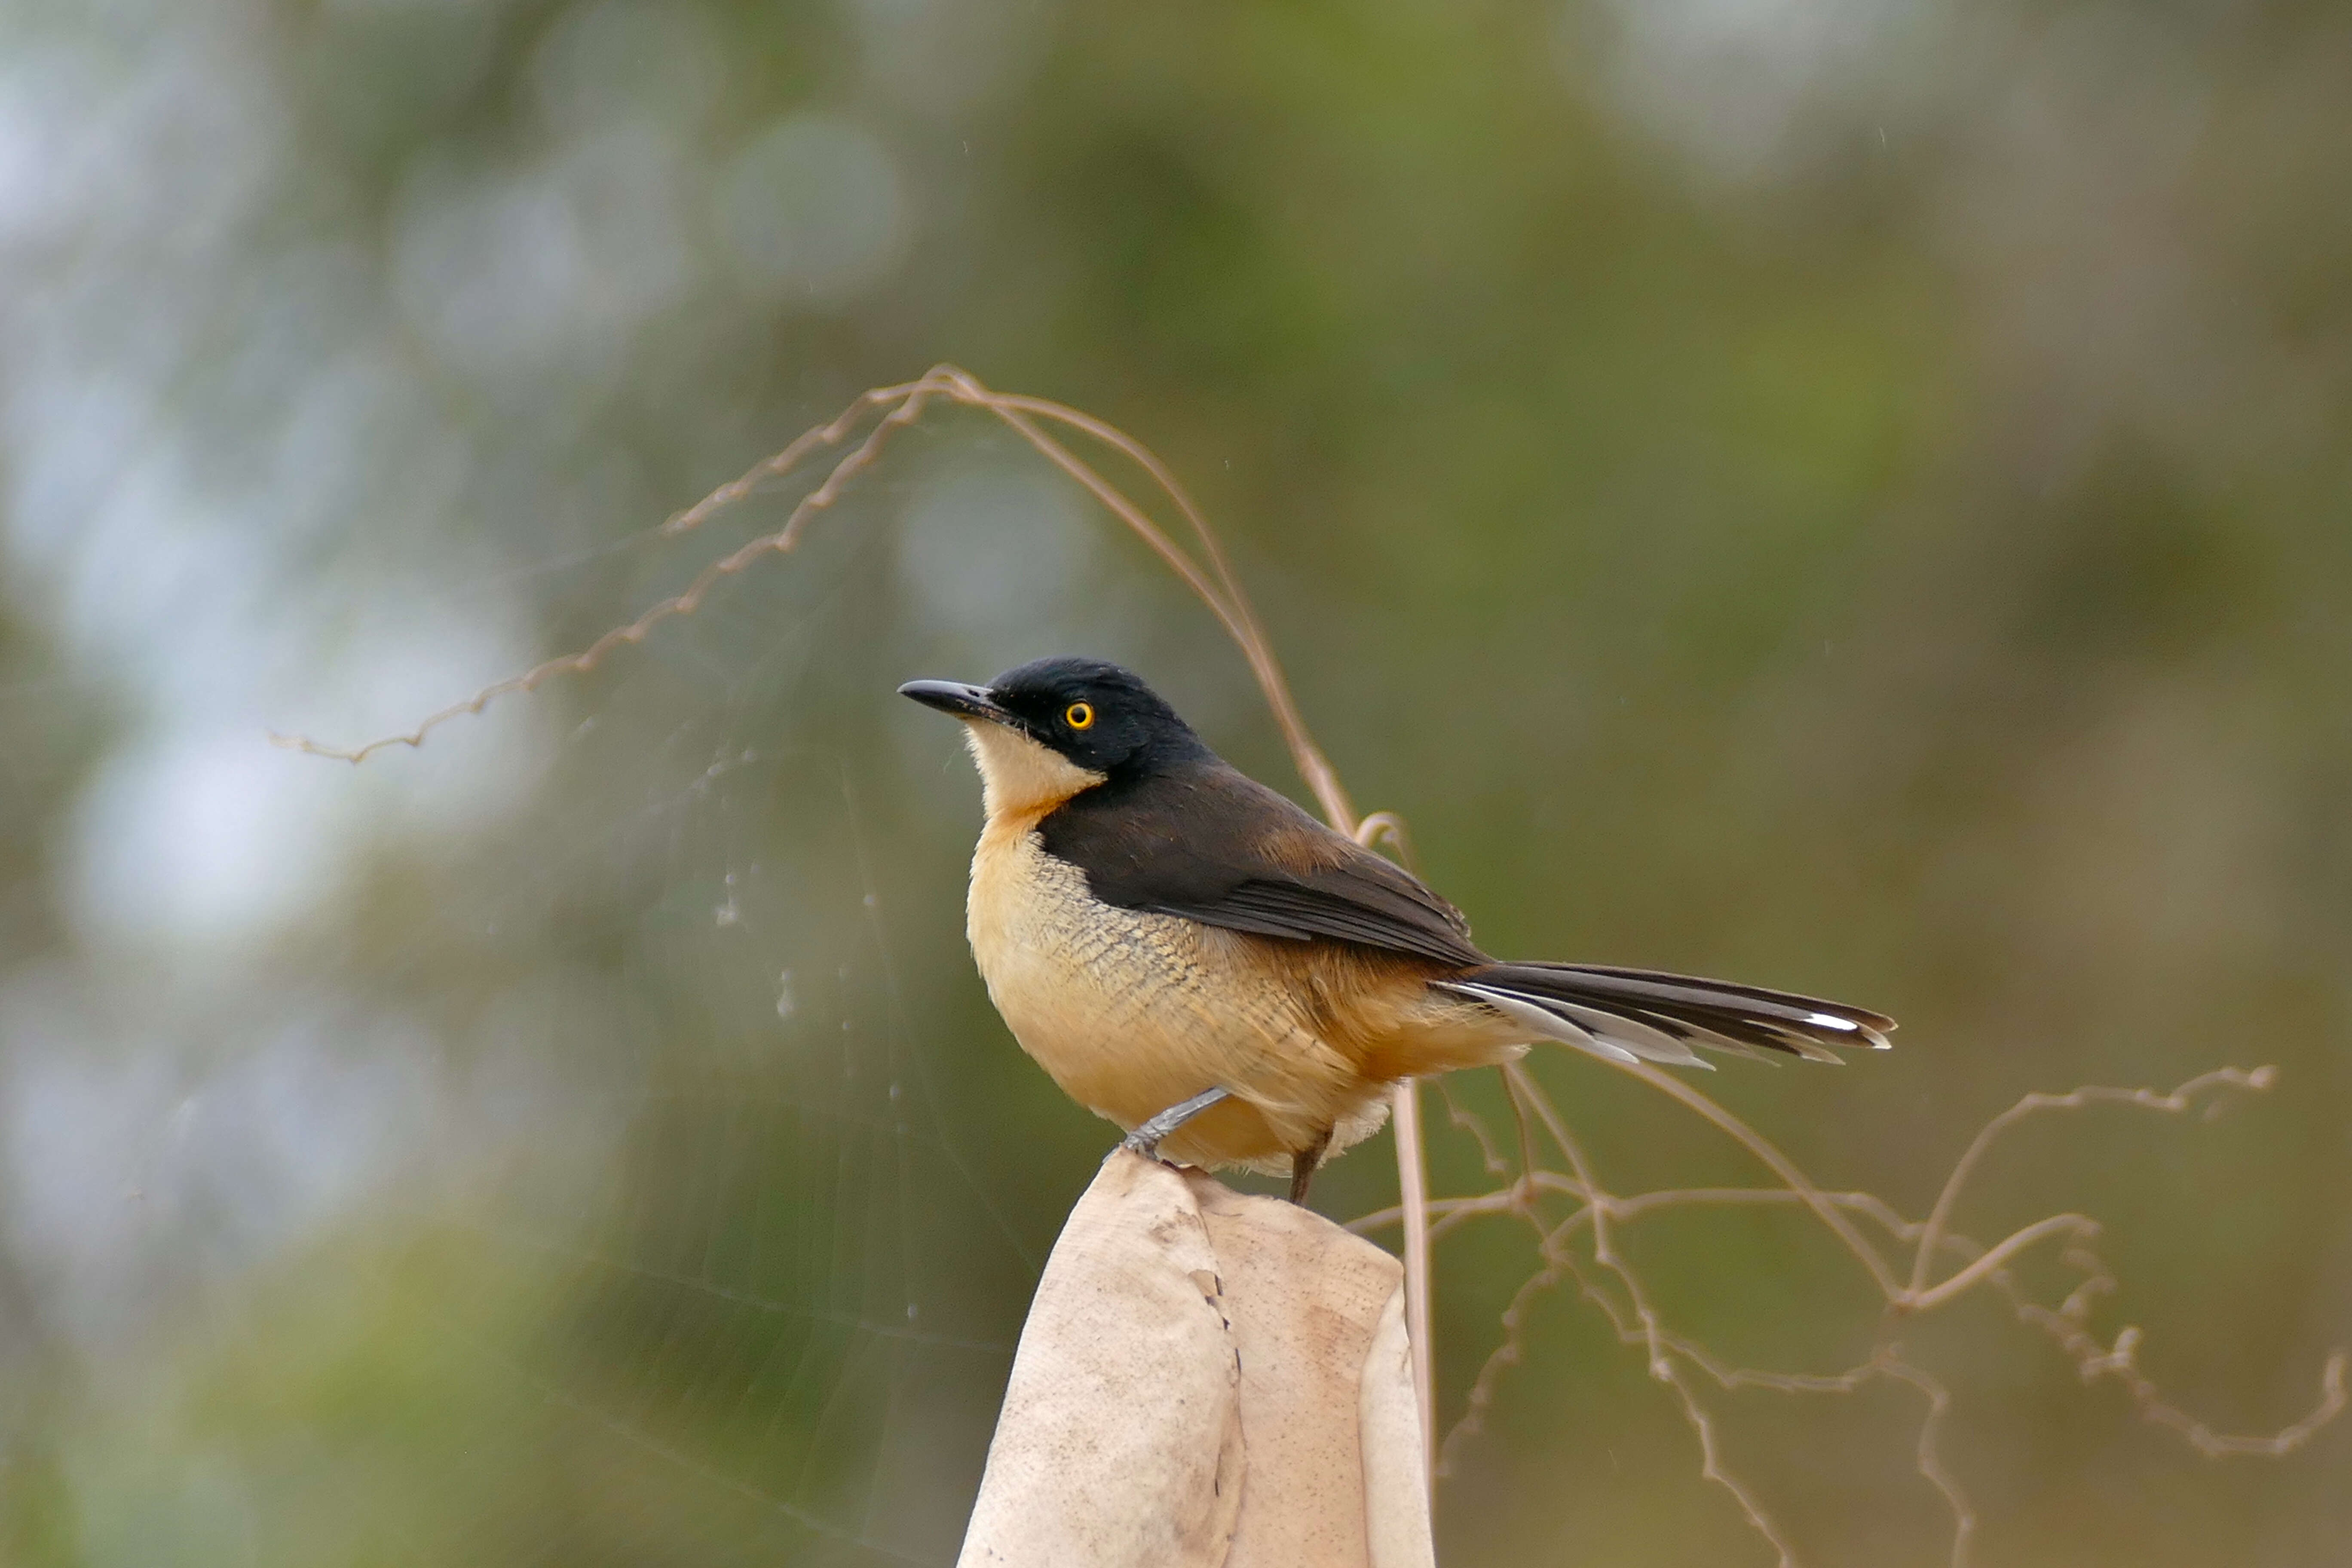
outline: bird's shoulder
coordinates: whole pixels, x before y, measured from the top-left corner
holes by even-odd
[[[1083,871],[1094,898],[1117,907],[1180,916],[1227,929],[1297,941],[1331,940],[1456,964],[1484,962],[1461,912],[1410,873],[1319,822],[1290,800],[1214,757],[1137,777],[1113,780],[1072,797],[1042,819],[1037,829],[1045,851]]]

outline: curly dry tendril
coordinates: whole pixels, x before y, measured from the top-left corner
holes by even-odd
[[[1979,1516],[1939,1452],[1940,1435],[1955,1397],[1942,1380],[1907,1357],[1891,1331],[1904,1318],[1924,1315],[1979,1289],[1990,1289],[2068,1357],[2085,1384],[2109,1377],[2123,1384],[2143,1419],[2174,1432],[2203,1456],[2284,1457],[2302,1447],[2347,1408],[2347,1353],[2335,1350],[2321,1366],[2317,1404],[2301,1419],[2264,1436],[2220,1433],[2168,1401],[2136,1363],[2144,1331],[2126,1324],[2104,1342],[2088,1327],[2094,1302],[2119,1288],[2116,1275],[2089,1245],[2100,1227],[2085,1215],[2058,1214],[2021,1227],[1990,1246],[1951,1230],[1950,1219],[1969,1182],[2000,1138],[2032,1117],[2110,1104],[2212,1121],[2235,1095],[2265,1092],[2278,1081],[2275,1068],[2209,1071],[2169,1091],[2088,1085],[2062,1094],[2031,1093],[1984,1126],[1955,1164],[1927,1220],[1912,1222],[1871,1193],[1822,1191],[1767,1142],[1717,1107],[1700,1110],[1782,1180],[1781,1186],[1672,1189],[1622,1195],[1607,1189],[1545,1089],[1520,1067],[1505,1068],[1519,1146],[1508,1153],[1481,1119],[1446,1094],[1450,1120],[1477,1142],[1489,1173],[1507,1184],[1493,1193],[1431,1201],[1433,1242],[1480,1215],[1512,1215],[1531,1226],[1544,1267],[1523,1285],[1502,1314],[1503,1340],[1476,1375],[1464,1414],[1444,1438],[1438,1473],[1442,1476],[1482,1426],[1503,1373],[1523,1357],[1528,1312],[1537,1296],[1565,1282],[1599,1310],[1622,1342],[1644,1352],[1652,1374],[1672,1390],[1700,1446],[1703,1475],[1724,1488],[1785,1565],[1798,1561],[1786,1534],[1750,1489],[1722,1468],[1713,1418],[1698,1395],[1706,1384],[1725,1392],[1751,1388],[1797,1394],[1850,1394],[1880,1380],[1911,1387],[1925,1402],[1915,1444],[1915,1469],[1941,1494],[1952,1521],[1950,1563],[1964,1568]],[[1797,1205],[1820,1216],[1880,1289],[1888,1312],[1868,1360],[1834,1373],[1788,1373],[1730,1365],[1667,1325],[1644,1284],[1614,1246],[1615,1227],[1667,1209]],[[2032,1299],[2008,1266],[2032,1247],[2062,1237],[2061,1263],[2077,1272],[2079,1283],[2054,1305]],[[1569,1173],[1541,1168],[1530,1142],[1530,1118],[1553,1142]],[[1645,1066],[1633,1073],[1689,1103],[1706,1097]],[[1875,1233],[1911,1255],[1907,1279],[1870,1236]],[[1360,1218],[1350,1228],[1375,1231],[1402,1217],[1391,1208]],[[1543,1211],[1547,1194],[1574,1201],[1564,1216]],[[1938,1258],[1953,1259],[1950,1273],[1936,1278]]]
[[[1501,1187],[1478,1195],[1428,1199],[1419,1099],[1412,1083],[1400,1084],[1393,1103],[1402,1204],[1354,1222],[1359,1232],[1402,1226],[1410,1342],[1424,1434],[1433,1434],[1429,1304],[1431,1243],[1480,1215],[1511,1215],[1531,1226],[1541,1267],[1519,1289],[1503,1317],[1504,1340],[1482,1367],[1443,1451],[1450,1457],[1479,1426],[1502,1372],[1521,1357],[1527,1305],[1545,1289],[1570,1279],[1674,1394],[1698,1443],[1703,1478],[1722,1487],[1785,1566],[1797,1561],[1787,1537],[1750,1489],[1725,1468],[1701,1389],[1763,1388],[1793,1394],[1847,1393],[1880,1379],[1913,1388],[1925,1403],[1915,1451],[1916,1471],[1940,1493],[1953,1519],[1951,1563],[1964,1565],[1978,1518],[1937,1449],[1952,1393],[1885,1333],[1868,1362],[1831,1375],[1731,1367],[1665,1323],[1641,1278],[1613,1245],[1616,1227],[1671,1207],[1780,1205],[1803,1207],[1836,1237],[1884,1296],[1889,1326],[1990,1288],[2072,1360],[2084,1379],[2120,1381],[2141,1415],[2207,1455],[2284,1456],[2301,1447],[2347,1408],[2346,1354],[2338,1349],[2324,1363],[2317,1405],[2302,1419],[2266,1436],[2220,1434],[2167,1402],[2136,1364],[2141,1331],[2127,1325],[2104,1343],[2087,1327],[2093,1302],[2116,1289],[2116,1279],[2089,1246],[2099,1226],[2084,1215],[2055,1214],[1986,1247],[1950,1228],[1962,1190],[1996,1140],[2030,1117],[2112,1102],[2167,1113],[2215,1115],[2227,1095],[2269,1089],[2276,1069],[2219,1069],[2167,1092],[2089,1086],[2062,1094],[2031,1094],[1987,1125],[1959,1158],[1927,1220],[1910,1222],[1872,1194],[1822,1189],[1769,1141],[1701,1091],[1643,1063],[1612,1063],[1714,1125],[1762,1163],[1777,1185],[1614,1194],[1601,1184],[1586,1152],[1540,1084],[1520,1067],[1504,1069],[1517,1137],[1510,1158],[1476,1117],[1444,1095],[1452,1122],[1476,1142]],[[584,673],[669,619],[693,614],[722,582],[766,558],[793,552],[811,523],[880,458],[891,439],[940,403],[982,410],[1005,425],[1105,507],[1203,603],[1246,660],[1301,775],[1333,826],[1412,858],[1402,821],[1386,811],[1360,817],[1299,713],[1286,676],[1214,531],[1165,465],[1141,443],[1102,420],[1052,400],[992,391],[954,365],[939,365],[917,380],[866,391],[837,416],[663,522],[661,535],[682,535],[825,451],[839,455],[779,527],[706,565],[685,588],[573,653],[549,659],[424,718],[414,729],[344,749],[274,732],[275,744],[356,763],[390,746],[417,747],[440,725],[560,677]],[[2031,1248],[2058,1238],[2081,1282],[2054,1306],[2030,1298],[2009,1266]],[[1181,521],[1171,530],[1065,442],[1074,436],[1132,467]],[[1870,1237],[1872,1232],[1911,1252],[1907,1278]],[[1538,1155],[1538,1126],[1567,1170],[1547,1169]],[[1083,702],[1065,711],[1065,723],[1085,730],[1095,717]],[[1546,1215],[1542,1200],[1555,1194],[1574,1203],[1564,1217]],[[1958,1266],[1938,1279],[1934,1270],[1948,1255]]]

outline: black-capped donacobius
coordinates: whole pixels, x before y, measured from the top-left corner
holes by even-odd
[[[1411,874],[1228,765],[1138,676],[1108,662],[1061,657],[1022,665],[983,686],[921,679],[900,692],[961,720],[983,782],[985,820],[971,870],[967,932],[990,996],[1024,1050],[1077,1102],[1129,1131],[1129,1146],[1185,1163],[1289,1173],[1294,1201],[1302,1201],[1319,1162],[1378,1130],[1395,1080],[1510,1060],[1547,1037],[1612,1058],[1704,1067],[1694,1048],[1837,1061],[1832,1047],[1885,1047],[1894,1021],[1875,1012],[1773,990],[1644,970],[1492,959],[1473,943],[1464,915]]]

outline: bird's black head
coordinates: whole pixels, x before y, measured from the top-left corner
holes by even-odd
[[[1055,656],[1006,670],[983,688],[929,679],[901,686],[901,694],[961,718],[995,723],[1013,729],[1088,772],[1112,777],[1128,776],[1209,754],[1207,747],[1174,710],[1135,673],[1102,660]]]

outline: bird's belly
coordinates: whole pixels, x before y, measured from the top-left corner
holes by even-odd
[[[1260,1163],[1311,1142],[1318,1128],[1360,1117],[1377,1089],[1307,1027],[1278,969],[1256,958],[1251,940],[1179,918],[1119,909],[1092,898],[1082,871],[1044,852],[1034,834],[991,829],[975,857],[967,922],[973,952],[992,1000],[1022,1047],[1076,1101],[1126,1128],[1211,1087],[1227,1087],[1245,1102],[1210,1110],[1165,1145],[1171,1157],[1204,1163]]]

